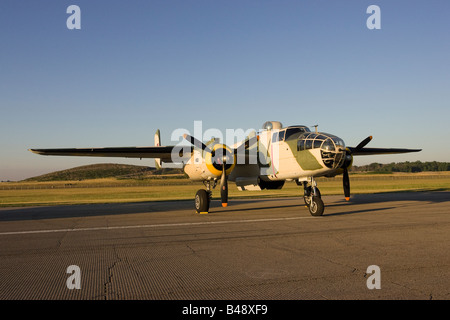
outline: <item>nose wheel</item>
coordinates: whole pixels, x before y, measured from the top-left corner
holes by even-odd
[[[311,179],[311,183],[312,184],[308,185],[308,182],[304,181],[303,183],[304,189],[304,196],[303,196],[305,204],[308,208],[311,215],[314,216],[322,216],[324,211],[324,204],[321,198],[321,195],[319,190],[316,185],[316,183],[312,177]]]
[[[324,211],[324,204],[321,198],[313,196],[311,199],[309,207],[308,206],[311,215],[314,216],[322,216]]]

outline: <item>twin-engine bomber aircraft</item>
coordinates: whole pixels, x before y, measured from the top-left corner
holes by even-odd
[[[197,213],[208,213],[213,190],[219,182],[222,205],[226,208],[228,201],[228,180],[234,181],[239,190],[281,189],[286,181],[295,181],[304,188],[304,200],[312,216],[321,216],[324,211],[324,205],[315,178],[320,176],[333,177],[343,173],[343,188],[346,201],[350,199],[350,184],[348,170],[352,165],[353,156],[362,155],[389,154],[415,152],[422,149],[375,148],[366,148],[372,137],[367,137],[355,147],[346,147],[344,141],[339,137],[321,132],[311,132],[307,126],[298,125],[285,127],[278,121],[267,121],[258,135],[253,131],[242,142],[229,147],[213,138],[206,144],[185,133],[184,138],[192,145],[184,146],[160,146],[160,134],[158,129],[155,135],[155,146],[151,147],[77,148],[51,149],[30,149],[32,152],[43,155],[116,157],[139,158],[154,158],[158,166],[162,163],[179,163],[184,165],[184,170],[191,180],[202,181],[207,189],[199,189],[195,196],[195,208]]]

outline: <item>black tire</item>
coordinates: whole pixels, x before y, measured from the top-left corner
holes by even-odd
[[[316,195],[314,196],[321,198],[321,194],[319,189],[317,187],[316,190]]]
[[[310,214],[313,216],[322,216],[324,211],[324,204],[321,198],[319,197],[317,197],[313,196],[310,204],[309,207]]]
[[[199,189],[201,190],[198,190],[195,196],[195,208],[197,213],[208,213],[209,209],[210,197],[207,191],[203,189]]]

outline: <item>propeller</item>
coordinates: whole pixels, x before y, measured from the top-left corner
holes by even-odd
[[[202,142],[195,138],[187,134],[184,134],[183,137],[189,142],[196,147],[201,149],[204,151],[209,152],[207,153],[212,153],[212,150],[208,147]]]
[[[349,149],[347,147],[346,152],[345,159],[343,165],[343,185],[345,200],[348,201],[350,200],[350,181],[348,172],[348,168],[353,160],[352,151]],[[351,149],[354,151],[358,151],[368,144],[372,139],[372,136],[369,136],[358,144],[354,149]]]
[[[221,168],[222,174],[221,172],[220,186],[221,202],[223,207],[227,207],[228,199],[228,186],[226,170],[227,170],[226,166],[229,159],[226,149],[222,148],[222,152],[217,152],[213,151],[214,153],[214,160],[216,163],[216,165],[221,166]]]
[[[371,136],[369,136],[358,144],[356,148],[355,146],[355,151],[358,151],[364,147],[371,141],[373,137]]]
[[[227,207],[228,197],[228,187],[226,171],[225,166],[226,163],[224,162],[222,166],[222,173],[220,183],[221,199],[222,205],[223,207]]]
[[[348,171],[347,167],[344,168],[343,177],[343,185],[345,200],[348,201],[350,200],[350,183]]]
[[[193,145],[201,149],[206,152],[211,154],[212,158],[213,165],[216,169],[221,170],[220,189],[222,206],[227,208],[228,198],[228,186],[226,170],[227,170],[227,164],[234,163],[234,159],[229,159],[235,155],[240,154],[253,145],[257,140],[257,135],[251,135],[240,145],[236,148],[232,150],[232,154],[229,154],[229,152],[225,146],[224,147],[213,150],[199,140],[187,134],[184,134],[183,137]]]

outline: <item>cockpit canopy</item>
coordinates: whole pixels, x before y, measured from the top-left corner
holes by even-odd
[[[282,129],[277,132],[274,132],[272,136],[272,142],[276,142],[286,140],[292,137],[292,139],[296,139],[298,135],[303,134],[301,133],[306,133],[310,132],[309,128],[305,126],[290,126]]]
[[[308,127],[302,125],[290,126],[283,129],[280,122],[272,121],[268,121],[263,125],[263,129],[270,131],[273,130],[271,142],[274,143],[288,140],[297,142],[297,152],[313,149],[319,149],[323,163],[329,168],[335,169],[340,167],[343,163],[345,155],[345,142],[340,138],[331,134],[316,132],[311,132]]]

